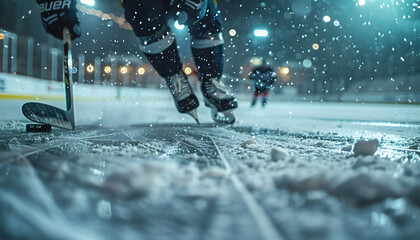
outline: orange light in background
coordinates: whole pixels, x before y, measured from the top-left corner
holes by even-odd
[[[121,71],[122,74],[126,74],[128,71],[127,67],[122,67],[120,71]]]
[[[184,72],[188,75],[192,73],[192,69],[190,67],[186,67],[188,68],[185,68]]]
[[[280,73],[285,75],[289,74],[290,70],[288,67],[281,67],[280,69]]]
[[[89,64],[86,68],[87,72],[92,73],[94,70],[94,68],[92,64]]]
[[[5,34],[0,33],[0,40],[3,40],[5,36],[3,35]]]
[[[112,70],[110,66],[106,66],[104,69],[105,73],[109,74],[109,72],[110,74]]]
[[[314,50],[318,50],[319,49],[319,45],[316,43],[315,42],[312,46],[312,47]]]
[[[145,68],[141,67],[138,69],[138,74],[140,75],[144,75],[145,73]]]

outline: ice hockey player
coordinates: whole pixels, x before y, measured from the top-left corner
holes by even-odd
[[[224,60],[224,42],[222,35],[221,17],[214,0],[155,0],[151,1],[139,0],[121,0],[121,4],[125,9],[125,18],[131,25],[139,41],[140,49],[144,54],[158,73],[164,78],[173,97],[177,108],[180,113],[188,113],[197,120],[196,110],[199,105],[199,101],[193,91],[187,78],[182,69],[182,65],[175,40],[175,34],[168,25],[169,21],[178,20],[180,24],[184,24],[188,26],[192,41],[191,44],[192,52],[201,83],[201,88],[206,106],[212,108],[212,116],[215,121],[232,124],[235,120],[232,112],[237,106],[237,100],[220,80],[222,75]],[[81,36],[80,23],[77,13],[76,4],[77,0],[36,0],[40,6],[42,22],[47,32],[62,40],[63,27],[69,28],[73,39]]]
[[[270,89],[273,87],[273,83],[277,80],[277,75],[273,68],[268,64],[267,60],[263,59],[262,64],[258,67],[255,68],[249,75],[250,75],[250,79],[255,80],[255,87],[253,97],[251,104],[251,107],[254,107],[257,101],[259,96],[262,95],[262,106],[265,107],[267,106],[267,100],[269,93]]]

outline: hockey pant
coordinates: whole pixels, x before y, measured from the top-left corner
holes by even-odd
[[[253,97],[251,104],[251,106],[254,106],[256,103],[259,96],[262,95],[262,105],[265,106],[267,105],[267,100],[269,93],[268,91],[263,91],[265,92],[254,92]]]
[[[155,0],[151,1],[137,0],[126,0],[125,5],[125,15],[126,19],[131,25],[135,34],[139,41],[140,49],[148,59],[159,75],[165,78],[174,75],[182,70],[182,63],[178,51],[175,38],[175,34],[168,25],[168,21],[174,16],[167,0]],[[222,74],[224,58],[224,42],[222,36],[221,18],[218,9],[213,1],[208,1],[208,9],[206,14],[203,19],[189,27],[189,31],[191,36],[191,48],[195,63],[201,80],[205,80],[216,77],[220,77]]]

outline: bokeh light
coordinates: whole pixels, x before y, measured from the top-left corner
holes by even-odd
[[[281,67],[280,69],[280,73],[285,75],[289,74],[290,70],[288,67]]]
[[[192,69],[190,67],[186,67],[184,71],[184,72],[188,75],[192,73]]]
[[[104,69],[104,72],[108,74],[111,73],[112,70],[110,66],[106,66]]]
[[[94,72],[94,66],[91,64],[90,64],[86,67],[86,71],[90,73]]]

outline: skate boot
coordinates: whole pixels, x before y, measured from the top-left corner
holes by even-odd
[[[195,119],[197,123],[199,123],[197,113],[197,109],[199,105],[199,102],[193,91],[189,82],[186,75],[181,71],[178,73],[173,75],[166,78],[166,82],[169,89],[173,97],[177,110],[181,113],[187,113]]]
[[[211,113],[213,120],[219,123],[228,124],[233,124],[235,121],[235,117],[233,114],[233,110],[237,108],[238,104],[237,105],[237,100],[230,91],[230,89],[216,78],[211,78],[213,79],[207,80],[202,82],[201,89],[204,96],[205,105],[211,108]]]

